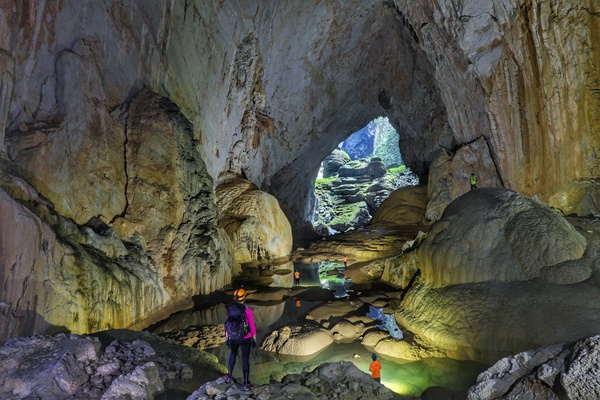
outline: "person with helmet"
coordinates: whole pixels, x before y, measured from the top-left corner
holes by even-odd
[[[471,190],[473,190],[477,188],[477,178],[475,174],[471,172],[470,181]]]
[[[377,356],[376,354],[372,354],[372,362],[370,365],[369,370],[371,371],[373,379],[378,382],[381,382],[380,377],[381,363],[377,360]]]
[[[299,270],[297,270],[294,272],[295,286],[299,286],[300,284],[300,274]]]
[[[238,349],[241,347],[242,359],[243,385],[243,390],[250,390],[252,386],[249,379],[250,368],[249,361],[250,349],[256,347],[256,329],[252,310],[244,304],[247,294],[245,289],[242,287],[234,291],[234,303],[228,306],[228,314],[227,319],[233,320],[234,313],[239,311],[243,314],[245,327],[245,331],[237,337],[237,333],[232,333],[229,327],[236,324],[231,324],[226,321],[226,343],[231,349],[228,365],[228,372],[225,378],[226,383],[230,383],[232,379],[234,367],[236,361]]]

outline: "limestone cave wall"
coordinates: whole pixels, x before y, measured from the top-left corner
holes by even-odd
[[[598,89],[600,80],[599,62],[600,52],[596,44],[600,27],[600,5],[594,0],[572,1],[458,1],[432,0],[418,3],[405,0],[396,0],[395,4],[405,13],[415,29],[421,45],[435,69],[435,75],[448,111],[448,121],[459,144],[483,135],[489,143],[498,171],[505,186],[547,202],[552,195],[568,182],[598,176],[600,165],[598,155],[600,140],[598,133],[600,122]]]
[[[454,172],[485,164],[493,181],[545,201],[569,181],[596,177],[599,171],[598,46],[600,8],[594,0],[546,2],[534,1],[363,0],[286,2],[125,0],[118,2],[83,0],[76,2],[34,2],[6,1],[0,4],[0,152],[2,156],[3,210],[0,241],[2,301],[40,316],[56,326],[49,313],[59,303],[83,304],[81,300],[36,300],[31,281],[23,272],[39,264],[40,279],[63,268],[65,257],[44,255],[49,242],[80,264],[79,274],[89,276],[88,266],[114,263],[126,276],[136,275],[122,258],[130,254],[152,278],[144,292],[142,310],[118,323],[125,327],[177,299],[227,285],[236,269],[227,235],[218,229],[214,188],[236,174],[277,198],[291,225],[295,240],[308,236],[313,186],[320,162],[340,141],[379,115],[387,116],[399,133],[403,160],[425,181],[440,150],[450,157],[463,147],[483,138],[482,152]],[[104,324],[81,324],[65,316],[66,326],[78,331],[103,328]],[[15,241],[9,224],[24,222],[33,227]],[[116,303],[140,302],[140,292],[133,290]],[[74,277],[52,282],[52,287],[72,285]],[[39,331],[43,328],[13,329],[11,334]],[[57,221],[71,221],[66,235]],[[88,259],[99,250],[102,262]],[[81,253],[71,249],[86,244]]]

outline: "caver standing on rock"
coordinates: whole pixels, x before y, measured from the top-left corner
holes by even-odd
[[[238,348],[241,347],[242,355],[243,389],[248,391],[252,386],[249,379],[250,366],[249,360],[250,349],[256,347],[256,329],[252,310],[244,305],[247,293],[243,287],[234,291],[234,302],[227,307],[227,315],[225,325],[226,343],[231,349],[228,365],[228,372],[225,378],[226,383],[230,383],[232,379],[234,367],[237,356]]]
[[[381,363],[377,360],[377,356],[376,354],[372,354],[372,362],[370,365],[369,370],[370,370],[372,374],[372,378],[376,381],[380,383],[381,382],[380,377]]]
[[[295,283],[296,286],[299,286],[300,284],[300,273],[297,269],[294,273]]]
[[[470,184],[471,190],[476,189],[477,187],[477,178],[475,174],[473,173],[471,173],[470,180]]]

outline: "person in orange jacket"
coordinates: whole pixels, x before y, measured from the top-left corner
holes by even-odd
[[[300,285],[300,273],[297,269],[294,274],[295,281],[295,285],[298,286]]]
[[[380,383],[381,382],[380,377],[381,363],[377,360],[377,356],[376,354],[372,354],[372,362],[370,365],[369,370],[371,371],[372,377],[374,380]]]

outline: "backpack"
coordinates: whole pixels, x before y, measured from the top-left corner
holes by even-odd
[[[244,338],[249,331],[248,325],[246,319],[246,305],[239,303],[233,303],[227,307],[227,315],[225,324],[225,328],[227,335],[230,340],[240,340]]]

